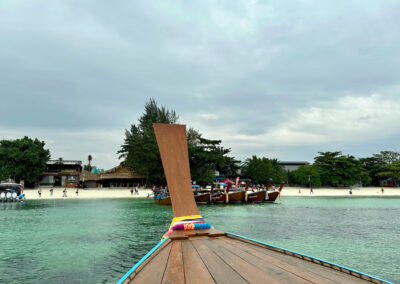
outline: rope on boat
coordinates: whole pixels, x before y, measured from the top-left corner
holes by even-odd
[[[170,235],[173,231],[178,230],[187,230],[206,229],[210,229],[212,226],[208,223],[205,222],[201,215],[189,215],[191,216],[174,217],[170,225],[169,229],[164,235],[162,239],[163,239]]]

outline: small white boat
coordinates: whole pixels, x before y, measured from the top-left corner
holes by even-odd
[[[20,196],[22,193],[22,187],[20,184],[14,183],[0,183],[0,201],[3,202],[12,202],[17,201],[19,195]]]

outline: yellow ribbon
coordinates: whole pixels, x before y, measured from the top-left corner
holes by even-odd
[[[200,215],[189,215],[191,216],[187,216],[175,217],[173,218],[169,227],[169,231],[171,229],[175,222],[184,221],[182,220],[189,219],[195,219],[202,218],[202,216]]]

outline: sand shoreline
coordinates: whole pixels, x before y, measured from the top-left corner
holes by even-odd
[[[130,189],[124,188],[103,188],[79,189],[78,195],[76,195],[76,188],[67,188],[67,197],[63,197],[63,188],[54,188],[53,195],[52,197],[50,194],[49,188],[41,188],[42,193],[40,198],[38,194],[38,189],[25,189],[24,191],[27,200],[42,199],[63,199],[67,200],[72,199],[97,199],[102,198],[106,199],[111,198],[146,198],[153,191],[149,189],[139,188],[138,194],[131,194]],[[349,188],[338,189],[336,188],[317,188],[313,189],[313,193],[311,195],[309,188],[297,187],[283,187],[282,196],[316,197],[319,196],[331,197],[344,196],[367,196],[371,197],[376,196],[376,197],[385,196],[400,196],[400,188],[384,188],[384,193],[381,192],[381,187],[352,188],[352,195],[349,194]]]

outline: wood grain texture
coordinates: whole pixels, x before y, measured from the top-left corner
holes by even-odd
[[[302,277],[306,277],[311,280],[320,279],[322,280],[315,283],[365,283],[367,283],[363,280],[331,268],[325,267],[321,265],[304,260],[269,249],[261,245],[255,244],[252,242],[243,241],[239,238],[234,238],[231,235],[223,241],[231,242],[236,248],[240,248],[240,250],[246,251],[252,254],[256,257],[262,258],[268,261],[272,265],[276,266],[289,271]],[[239,240],[242,244],[238,243]]]
[[[277,283],[311,283],[304,281],[298,281],[299,279],[292,277],[283,271],[275,271],[271,269],[264,269],[254,265],[254,263],[249,262],[245,260],[235,253],[223,246],[221,242],[216,243],[216,239],[212,240],[211,239],[207,240],[204,240],[205,245],[206,245],[218,256],[234,270],[243,278],[250,283]]]
[[[171,247],[171,251],[168,259],[168,263],[162,281],[163,284],[174,283],[185,283],[185,278],[183,260],[182,249],[182,245],[181,241],[176,241],[172,243]]]
[[[186,283],[191,284],[198,284],[215,283],[207,268],[203,262],[201,258],[195,249],[190,241],[182,241],[182,248],[184,263],[185,277]]]
[[[240,283],[248,283],[248,282],[219,257],[204,243],[202,239],[195,239],[191,240],[193,245],[212,276],[216,283],[225,283],[229,284]]]
[[[144,266],[142,270],[136,274],[130,283],[140,283],[153,284],[157,283],[157,284],[161,283],[164,273],[168,260],[171,248],[171,243],[163,248],[161,252],[148,263]]]
[[[167,180],[168,188],[170,193],[174,216],[177,217],[192,215],[199,215],[199,213],[192,191],[190,171],[188,155],[188,150],[186,136],[186,130],[184,125],[163,124],[155,123],[153,125],[161,157],[165,175]]]

